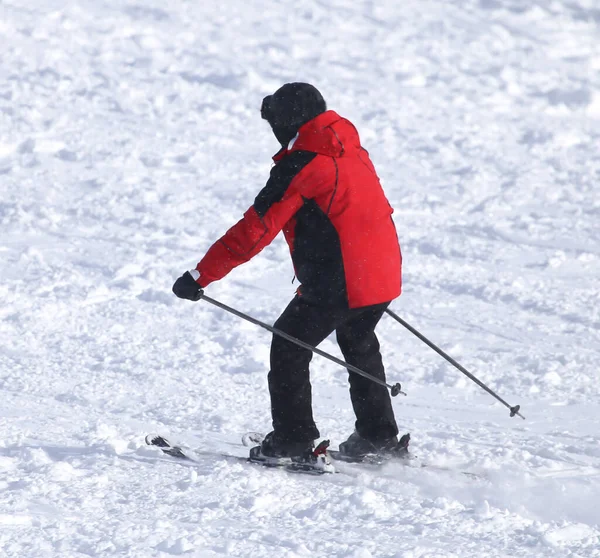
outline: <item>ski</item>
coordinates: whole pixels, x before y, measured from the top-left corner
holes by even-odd
[[[385,455],[369,454],[361,458],[355,458],[347,456],[335,450],[329,450],[328,454],[336,467],[341,463],[366,470],[379,471],[383,466],[398,464],[407,467],[425,469],[429,471],[437,471],[457,474],[475,480],[482,480],[486,477],[480,474],[468,471],[454,469],[450,467],[441,466],[421,461],[418,457],[413,455],[401,457],[396,457],[392,455]],[[346,469],[340,472],[348,473]]]
[[[191,461],[196,461],[195,459],[186,454],[182,448],[178,446],[174,446],[165,438],[159,435],[148,434],[145,438],[146,445],[157,447],[165,454],[179,459]]]
[[[250,457],[242,457],[224,453],[206,452],[200,452],[202,454],[218,455],[225,458],[273,469],[281,469],[291,473],[296,473],[312,475],[319,475],[335,473],[335,469],[326,456],[326,451],[330,441],[325,440],[315,448],[311,455],[301,460],[295,460],[284,458],[277,460],[268,460],[252,459],[252,449]],[[199,459],[191,454],[199,454],[198,451],[187,450],[181,446],[172,444],[163,435],[149,434],[144,438],[147,445],[159,448],[164,454],[179,460],[195,463],[200,463]],[[250,445],[251,441],[249,437],[246,442]]]
[[[319,476],[324,474],[339,473],[346,475],[354,476],[361,471],[368,471],[377,472],[387,465],[398,464],[403,466],[457,474],[475,480],[485,480],[485,475],[422,462],[414,455],[399,457],[371,454],[359,459],[346,456],[335,450],[329,450],[329,440],[322,441],[313,451],[317,454],[314,461],[292,461],[288,459],[283,459],[279,461],[259,461],[244,457],[222,452],[197,449],[192,450],[179,445],[172,444],[165,437],[154,434],[148,434],[145,439],[147,445],[159,448],[166,455],[182,462],[195,463],[202,463],[198,456],[213,456],[248,464],[295,473]],[[242,444],[247,447],[253,448],[260,445],[265,435],[257,432],[248,432],[242,436]]]

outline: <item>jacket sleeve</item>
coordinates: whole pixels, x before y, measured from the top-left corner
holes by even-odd
[[[302,171],[314,157],[315,153],[295,152],[287,157],[273,168],[269,179],[266,185],[257,196],[253,205],[244,214],[242,219],[232,227],[216,242],[212,246],[195,268],[200,273],[197,282],[203,287],[226,276],[232,269],[249,260],[269,245],[285,225],[302,206],[304,201],[301,191],[302,187]]]

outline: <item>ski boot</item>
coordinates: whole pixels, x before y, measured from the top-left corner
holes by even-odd
[[[304,472],[318,474],[335,472],[334,468],[328,460],[327,455],[328,440],[321,442],[315,449],[313,441],[303,442],[283,442],[277,439],[276,434],[272,432],[267,434],[261,444],[250,449],[249,461],[254,462],[270,467],[282,467],[289,471]]]
[[[410,439],[410,434],[404,434],[399,441],[396,436],[386,439],[375,441],[371,441],[361,437],[355,430],[347,440],[339,445],[339,451],[333,454],[334,458],[350,462],[368,462],[381,463],[390,459],[405,459],[410,458],[410,454],[408,450]]]

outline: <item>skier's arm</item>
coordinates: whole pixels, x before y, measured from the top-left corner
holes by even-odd
[[[270,243],[280,231],[288,220],[294,215],[301,205],[301,198],[297,196],[274,205],[262,219],[256,211],[255,206],[250,207],[239,222],[231,228],[216,242],[212,246],[196,267],[199,277],[195,280],[203,287],[224,277],[234,268],[251,259]]]
[[[297,152],[287,157],[273,168],[268,182],[239,222],[228,230],[209,250],[196,267],[199,276],[195,280],[203,287],[224,277],[234,268],[255,256],[274,239],[284,226],[303,205],[304,199],[301,192],[302,186],[302,171],[314,157],[315,153]]]

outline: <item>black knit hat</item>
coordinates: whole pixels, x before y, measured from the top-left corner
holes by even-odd
[[[273,94],[264,98],[261,107],[261,117],[268,121],[272,128],[275,135],[281,144],[285,146],[294,137],[301,126],[327,110],[326,103],[321,94],[315,87],[308,83],[286,83]]]

